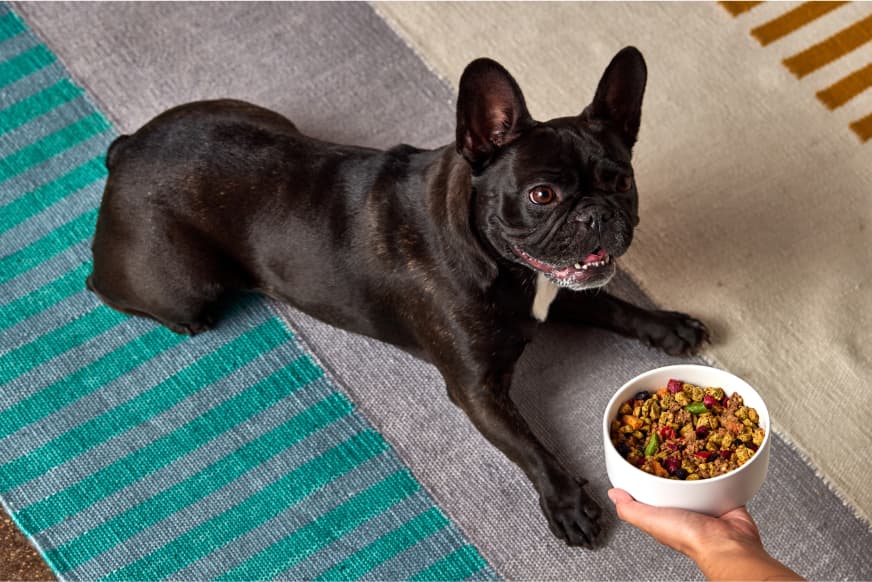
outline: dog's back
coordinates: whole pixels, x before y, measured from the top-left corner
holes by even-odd
[[[163,112],[132,135],[119,137],[106,152],[109,171],[93,244],[94,270],[87,283],[108,305],[131,314],[150,316],[179,333],[196,333],[209,328],[214,321],[216,305],[229,290],[256,290],[288,302],[332,324],[369,335],[383,336],[366,313],[354,306],[361,298],[348,289],[366,287],[366,261],[377,249],[363,243],[368,233],[352,232],[346,227],[353,221],[340,219],[365,211],[380,212],[369,197],[382,175],[404,155],[332,144],[304,136],[285,116],[241,101],[224,100],[192,103]],[[409,337],[393,337],[394,342],[409,344]],[[326,253],[324,249],[344,247],[343,251]]]

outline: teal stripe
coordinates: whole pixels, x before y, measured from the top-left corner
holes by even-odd
[[[85,289],[85,280],[91,269],[90,263],[84,263],[49,283],[9,303],[0,306],[0,330],[3,330],[56,304],[72,295]]]
[[[96,305],[95,309],[80,316],[63,326],[37,338],[0,356],[0,385],[83,343],[123,321],[127,316],[101,305]]]
[[[44,161],[94,136],[110,129],[110,124],[99,112],[95,112],[11,154],[0,160],[0,183],[22,173]]]
[[[105,167],[105,158],[101,155],[90,160],[57,178],[23,195],[4,206],[0,206],[0,232],[6,231],[49,207],[56,202],[73,193],[95,182],[104,178],[107,174]]]
[[[90,529],[68,543],[46,552],[46,558],[59,572],[66,572],[109,550],[126,539],[214,492],[243,475],[248,471],[294,445],[317,431],[350,414],[354,408],[342,394],[334,393],[303,412],[294,416],[279,426],[242,446],[217,462],[171,487],[151,496],[140,504]]]
[[[321,581],[344,580],[355,580],[362,577],[379,565],[394,557],[404,550],[416,544],[436,532],[448,526],[449,522],[442,512],[436,506],[432,508],[378,539],[318,576],[315,580]]]
[[[0,413],[0,438],[4,438],[26,426],[39,420],[69,404],[111,383],[131,370],[185,340],[185,336],[178,335],[163,327],[157,327],[64,378],[57,381],[29,397],[22,400]]]
[[[391,475],[313,521],[222,575],[218,580],[255,579],[273,578],[326,545],[343,536],[364,522],[379,514],[419,490],[420,486],[406,468]]]
[[[38,92],[0,111],[0,134],[10,131],[28,122],[49,112],[58,106],[68,102],[83,94],[83,90],[67,79],[62,79],[57,83]]]
[[[21,20],[13,13],[10,12],[0,17],[0,42],[5,41],[25,31],[26,28]]]
[[[0,489],[7,491],[60,465],[138,424],[146,421],[175,404],[192,393],[209,385],[228,374],[238,369],[261,354],[278,346],[290,337],[277,319],[271,319],[258,327],[231,341],[172,376],[121,405],[67,432],[30,453],[0,467]]]
[[[14,253],[0,258],[0,283],[3,283],[37,266],[48,259],[64,251],[75,244],[85,239],[93,233],[97,215],[97,209],[85,213],[45,235],[45,236]]]
[[[258,383],[162,437],[90,475],[67,489],[21,510],[17,516],[23,523],[34,524],[39,520],[39,527],[43,529],[60,522],[110,494],[173,462],[272,405],[320,376],[323,372],[305,355]]]
[[[13,83],[41,69],[55,61],[55,56],[43,45],[38,45],[27,51],[0,63],[0,88]]]
[[[485,567],[486,563],[477,550],[472,545],[465,545],[410,578],[411,581],[449,581],[462,580],[468,578]]]
[[[105,579],[119,580],[136,579],[152,579],[168,577],[190,563],[212,552],[236,538],[257,527],[307,496],[319,488],[387,449],[388,445],[380,435],[367,429],[328,451],[319,457],[279,479],[234,507],[186,532],[156,551],[108,575]]]

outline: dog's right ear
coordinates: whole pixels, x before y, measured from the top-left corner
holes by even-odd
[[[521,132],[533,124],[520,89],[513,77],[498,62],[485,58],[480,58],[471,62],[464,71],[460,80],[457,110],[456,149],[470,164],[476,173],[484,168],[498,150],[515,140]]]

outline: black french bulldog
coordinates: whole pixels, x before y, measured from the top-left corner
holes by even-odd
[[[630,159],[637,136],[647,71],[640,51],[629,46],[618,53],[605,71],[592,102],[580,115],[538,122],[531,118],[516,80],[497,62],[479,58],[468,65],[460,82],[455,143],[429,152],[403,144],[385,151],[327,143],[302,135],[286,117],[244,102],[225,100],[191,103],[164,112],[131,136],[120,136],[108,149],[109,173],[93,243],[94,267],[87,284],[107,305],[127,313],[151,317],[178,333],[195,334],[211,327],[217,304],[229,292],[250,289],[286,302],[330,324],[400,346],[436,365],[444,377],[449,395],[487,439],[521,467],[540,494],[540,504],[553,533],[570,544],[592,547],[599,533],[599,506],[533,434],[509,397],[514,364],[544,318],[607,328],[675,354],[692,354],[709,336],[704,324],[682,313],[644,310],[598,291],[615,274],[615,259],[626,252],[638,222],[636,185]]]

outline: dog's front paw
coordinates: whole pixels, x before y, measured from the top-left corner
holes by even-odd
[[[710,342],[710,334],[706,326],[700,321],[684,313],[669,311],[652,311],[646,319],[638,323],[637,331],[639,339],[647,345],[658,348],[671,355],[678,356],[687,356],[696,354],[703,344]]]
[[[540,505],[553,534],[571,546],[579,546],[592,549],[601,530],[598,520],[601,514],[600,506],[583,490],[583,483],[567,477],[558,484],[552,484],[548,492],[540,495]]]

